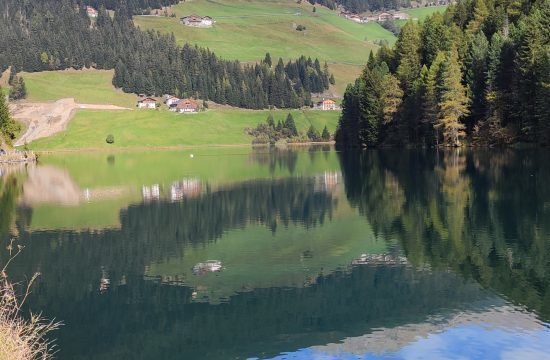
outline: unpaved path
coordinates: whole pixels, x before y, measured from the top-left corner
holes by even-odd
[[[68,124],[73,117],[76,110],[80,109],[103,110],[131,110],[127,108],[111,105],[87,104],[78,104],[71,98],[67,99],[63,99],[49,103],[17,103],[10,106],[10,110],[14,118],[24,123],[27,127],[26,132],[15,142],[15,146],[20,146],[38,139],[51,136],[62,131],[66,130]]]

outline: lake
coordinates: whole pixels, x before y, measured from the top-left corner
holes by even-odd
[[[138,153],[72,153],[42,156],[38,165],[0,168],[0,231],[3,250],[11,239],[25,248],[8,269],[12,280],[24,280],[37,272],[41,274],[25,307],[65,323],[52,337],[57,339],[60,359],[550,359],[550,160],[543,150],[383,150],[338,152],[327,146],[292,150],[234,148]],[[0,253],[2,264],[8,258],[5,250]]]

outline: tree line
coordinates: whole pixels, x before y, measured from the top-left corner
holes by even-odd
[[[80,4],[84,5],[88,5],[93,7],[97,9],[103,7],[110,10],[116,10],[120,8],[124,8],[128,13],[133,14],[142,14],[146,13],[152,9],[159,9],[159,8],[176,4],[180,2],[180,0],[81,0]]]
[[[331,137],[326,125],[321,133],[311,124],[307,132],[304,134],[297,130],[294,119],[291,113],[289,113],[284,121],[278,120],[276,125],[273,115],[269,114],[265,123],[258,124],[256,128],[250,129],[246,129],[247,134],[254,137],[251,144],[274,144],[281,140],[288,142],[300,143],[307,142],[329,142]]]
[[[355,13],[359,13],[367,11],[375,11],[387,9],[397,9],[401,7],[410,7],[410,0],[309,0],[307,1],[313,5],[318,4],[328,7],[330,9],[335,10],[339,4],[347,10]]]
[[[420,24],[410,21],[403,27],[393,50],[383,45],[375,55],[371,54],[362,75],[345,92],[336,140],[339,145],[370,147],[384,145],[436,146],[440,145],[459,146],[466,140],[477,145],[493,145],[517,142],[550,143],[550,7],[550,1],[517,1],[509,3],[499,0],[465,0],[449,7],[444,14],[435,13]]]
[[[260,109],[272,106],[280,108],[295,108],[311,105],[311,93],[321,92],[328,88],[331,80],[327,65],[321,66],[319,60],[303,57],[285,64],[281,58],[273,65],[270,57],[256,64],[244,65],[237,61],[222,60],[209,50],[189,45],[178,46],[173,35],[164,35],[154,31],[142,31],[133,25],[132,14],[127,6],[118,7],[112,18],[102,6],[96,19],[89,19],[84,7],[71,0],[47,0],[25,3],[15,0],[6,0],[0,4],[0,13],[4,20],[0,22],[0,48],[6,49],[0,53],[0,71],[10,66],[17,72],[22,71],[34,72],[38,71],[91,68],[115,70],[113,84],[127,92],[159,95],[167,93],[182,97],[194,97],[245,108]]]

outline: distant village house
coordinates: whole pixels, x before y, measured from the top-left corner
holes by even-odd
[[[172,107],[173,105],[177,105],[177,104],[180,100],[179,98],[169,95],[164,95],[163,97],[163,101],[168,107]]]
[[[191,99],[183,99],[178,102],[176,107],[176,111],[179,113],[194,113],[198,112],[200,107],[198,103]]]
[[[98,11],[94,8],[90,6],[87,6],[86,9],[87,15],[92,18],[97,18],[98,16]]]
[[[206,16],[202,17],[197,15],[188,15],[190,16],[185,16],[180,19],[181,23],[186,26],[204,28],[212,27],[212,26],[215,22],[210,16]]]
[[[320,110],[326,111],[337,110],[339,109],[335,101],[334,101],[330,99],[326,99],[322,101],[317,103],[316,108]]]
[[[155,98],[144,96],[146,95],[140,95],[137,102],[137,107],[140,109],[144,109],[142,108],[149,109],[156,109],[156,106],[157,102]]]

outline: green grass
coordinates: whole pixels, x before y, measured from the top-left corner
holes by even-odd
[[[142,110],[111,112],[95,111],[79,111],[69,125],[67,131],[51,137],[37,140],[28,146],[33,150],[78,149],[104,149],[146,147],[158,147],[251,144],[251,139],[243,130],[248,127],[254,127],[259,123],[265,121],[270,111],[251,111],[228,109],[216,109],[201,113],[188,115],[177,114],[163,110]],[[276,120],[284,120],[290,111],[293,115],[299,131],[306,132],[312,123],[320,132],[326,124],[332,134],[336,128],[339,112],[335,111],[328,112],[295,110],[289,111],[282,110],[273,112]],[[114,134],[115,144],[109,145],[105,141],[108,134]]]
[[[395,37],[376,23],[364,24],[357,24],[338,16],[337,12],[318,6],[316,13],[312,13],[312,6],[305,2],[301,5],[292,0],[266,1],[222,0],[218,1],[197,0],[178,4],[172,8],[178,17],[135,17],[135,23],[143,29],[152,29],[174,34],[178,42],[182,44],[186,42],[209,48],[223,58],[245,61],[257,61],[263,58],[266,52],[270,52],[274,59],[281,57],[285,59],[295,58],[301,55],[316,57],[321,61],[360,65],[365,63],[370,51],[377,48],[373,41],[384,39],[393,44]],[[212,29],[199,29],[187,27],[179,23],[179,18],[184,15],[193,13],[201,15],[210,15],[217,21]],[[294,31],[293,24],[302,24],[308,29],[304,32]]]
[[[444,5],[442,6],[438,6],[424,7],[404,10],[403,12],[407,13],[412,18],[417,19],[421,21],[425,19],[427,17],[436,12],[438,12],[443,13],[447,7],[448,6]]]
[[[134,107],[136,99],[135,95],[123,93],[121,90],[116,90],[112,85],[113,71],[95,70],[85,70],[81,71],[71,70],[66,71],[57,71],[34,73],[24,73],[23,76],[25,80],[28,92],[28,101],[41,102],[58,100],[64,98],[74,98],[78,103],[101,104],[110,104],[127,107]]]

